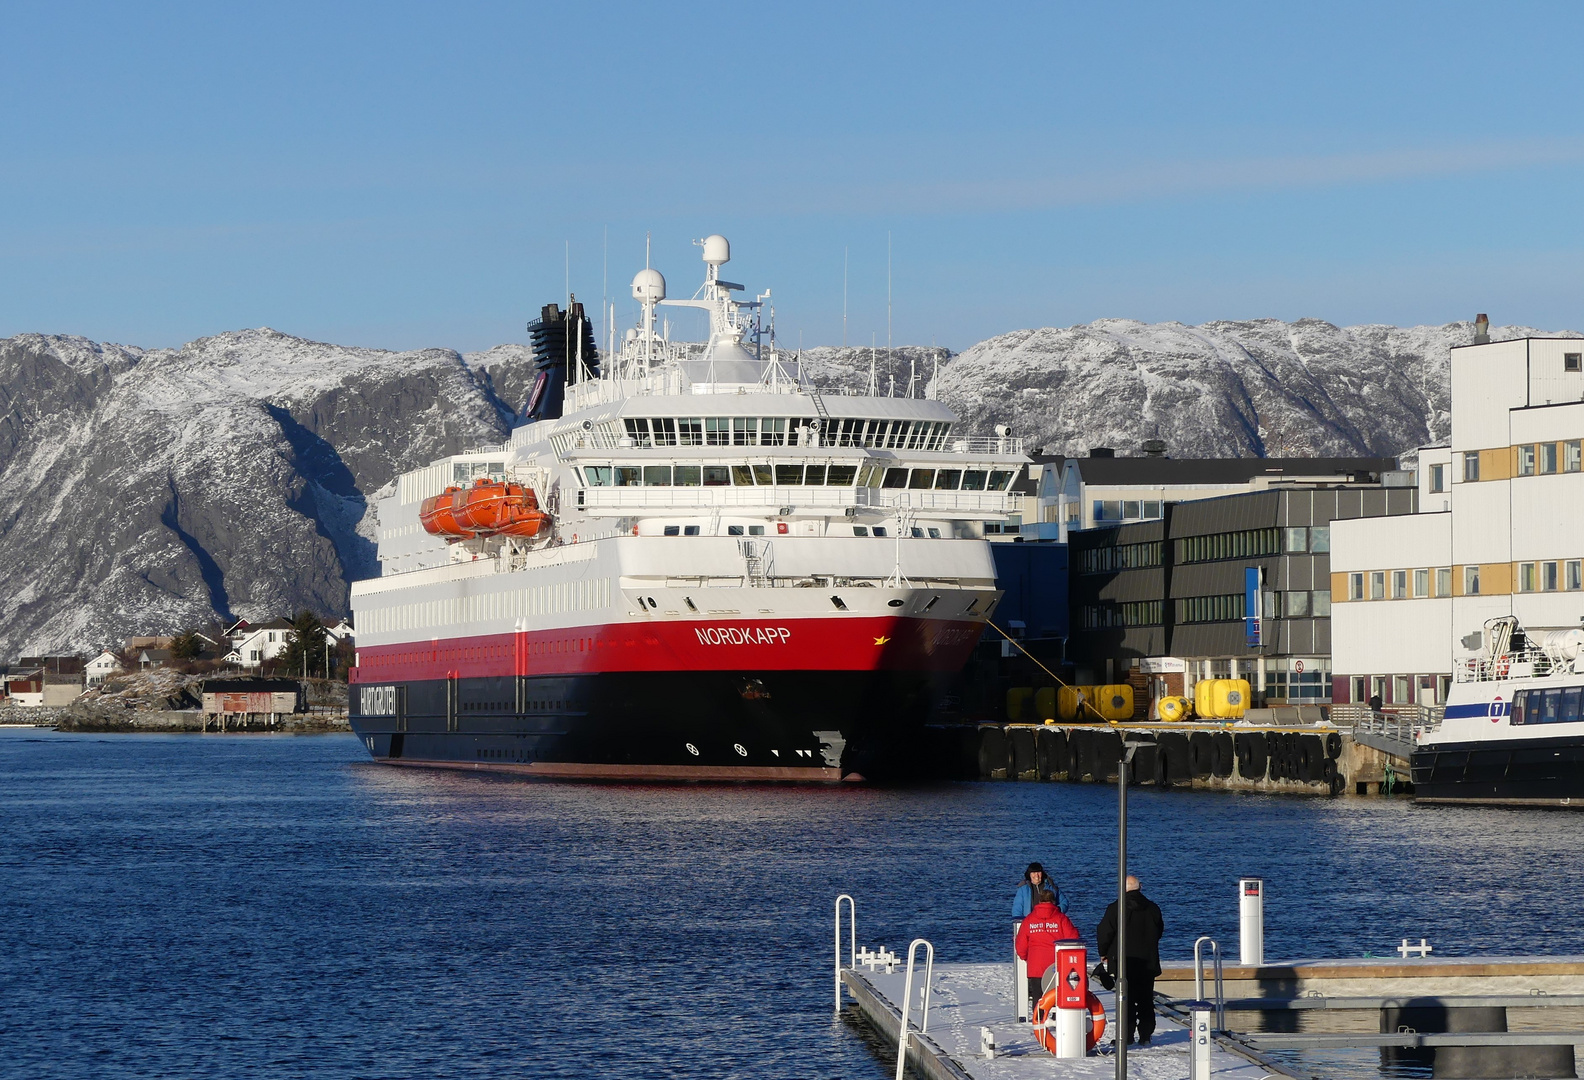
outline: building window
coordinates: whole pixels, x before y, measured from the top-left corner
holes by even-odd
[[[1557,562],[1548,562],[1541,564],[1541,586],[1544,591],[1557,591],[1559,587],[1559,566]]]
[[[1353,573],[1349,575],[1349,593],[1348,598],[1351,600],[1360,600],[1364,599],[1364,575],[1361,573]]]
[[[1308,530],[1304,527],[1290,527],[1285,530],[1285,551],[1289,553],[1303,553],[1308,551]]]
[[[1442,597],[1449,597],[1452,593],[1452,568],[1437,568],[1436,573],[1436,595]]]
[[[1407,571],[1403,570],[1392,571],[1392,599],[1407,599]]]
[[[1584,446],[1579,439],[1562,443],[1563,449],[1563,471],[1568,472],[1579,472],[1581,468],[1581,446]]]
[[[1104,501],[1094,500],[1094,521],[1120,521],[1122,516],[1122,502],[1113,500]]]
[[[1317,590],[1312,593],[1311,614],[1316,617],[1329,617],[1331,613],[1331,593],[1327,590]]]
[[[1470,565],[1464,567],[1464,587],[1463,591],[1465,595],[1478,595],[1480,591],[1480,574],[1478,565]]]
[[[1396,704],[1406,704],[1411,703],[1410,688],[1410,677],[1402,675],[1393,677],[1393,694],[1392,701]]]
[[[1536,591],[1537,585],[1536,564],[1531,562],[1519,564],[1519,592],[1531,592]]]
[[[1320,526],[1309,528],[1309,551],[1313,554],[1329,553],[1329,526]]]
[[[1147,519],[1155,519],[1162,517],[1162,503],[1159,501],[1146,501],[1142,503],[1142,516]]]
[[[1584,360],[1584,354],[1578,353],[1564,353],[1564,368],[1565,372],[1579,372],[1584,369],[1584,364],[1581,364],[1581,360]]]
[[[1286,617],[1305,617],[1310,614],[1309,605],[1309,593],[1305,591],[1290,591],[1283,595],[1281,605],[1283,609],[1282,614]]]
[[[1476,450],[1463,453],[1463,481],[1468,482],[1476,482],[1480,479],[1479,454]]]
[[[1532,444],[1525,444],[1517,447],[1517,476],[1531,476],[1536,474],[1536,447]]]
[[[1370,579],[1370,599],[1375,600],[1384,599],[1386,594],[1385,589],[1385,571],[1371,572]]]
[[[1435,464],[1430,466],[1429,472],[1430,488],[1430,493],[1441,493],[1445,491],[1445,464]]]
[[[1358,703],[1364,703],[1368,697],[1368,686],[1366,678],[1361,676],[1353,676],[1351,680],[1351,701]]]
[[[1558,472],[1558,443],[1546,443],[1539,446],[1539,472],[1543,475],[1550,475]]]
[[[1423,598],[1429,596],[1430,580],[1430,571],[1426,569],[1414,570],[1413,585],[1413,594],[1415,598]]]
[[[1565,587],[1569,590],[1578,590],[1584,587],[1584,561],[1572,560],[1565,563]]]

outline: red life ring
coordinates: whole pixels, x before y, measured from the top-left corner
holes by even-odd
[[[1045,1025],[1049,1014],[1054,1011],[1057,995],[1056,988],[1045,991],[1036,1005],[1032,1018],[1036,1039],[1047,1051],[1054,1054],[1056,1050],[1056,1039],[1053,1030]],[[1093,992],[1087,992],[1086,1001],[1090,1020],[1086,1037],[1086,1052],[1092,1051],[1103,1036],[1106,1029],[1106,1014],[1103,1005]]]

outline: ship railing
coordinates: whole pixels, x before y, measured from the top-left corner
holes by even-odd
[[[1566,660],[1559,662],[1543,649],[1531,646],[1520,651],[1503,653],[1496,656],[1483,655],[1460,659],[1454,662],[1453,675],[1458,683],[1503,681],[1519,678],[1546,677],[1556,673],[1569,671],[1571,666]]]
[[[1377,712],[1365,703],[1339,703],[1331,706],[1330,715],[1332,722],[1340,729],[1367,735],[1373,735],[1409,744],[1415,743],[1416,734],[1438,730],[1444,718],[1445,705],[1404,704],[1387,705]]]

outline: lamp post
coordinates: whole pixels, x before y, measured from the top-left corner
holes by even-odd
[[[1124,736],[1119,764],[1118,793],[1118,823],[1117,908],[1115,949],[1116,961],[1115,979],[1116,1038],[1116,1080],[1127,1080],[1127,1045],[1131,1032],[1128,1018],[1129,998],[1126,965],[1127,824],[1127,794],[1128,772],[1137,749],[1150,743],[1143,741],[1129,741]]]

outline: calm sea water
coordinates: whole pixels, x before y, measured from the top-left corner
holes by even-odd
[[[373,766],[351,736],[80,736],[0,730],[0,1075],[23,1077],[573,1077],[880,1077],[888,1071],[853,1025],[831,1018],[831,904],[838,891],[858,897],[860,942],[902,949],[914,935],[932,939],[941,960],[1002,958],[1010,894],[1030,857],[1054,867],[1088,936],[1114,886],[1114,789],[1085,785],[978,782],[903,789],[706,786],[581,786]],[[1196,934],[1213,933],[1236,954],[1235,878],[1255,873],[1268,879],[1268,957],[1386,955],[1402,937],[1428,937],[1441,953],[1584,953],[1578,906],[1584,891],[1584,815],[1522,811],[1413,808],[1408,802],[1295,799],[1139,791],[1131,796],[1133,865],[1166,914],[1169,954],[1186,955]]]

